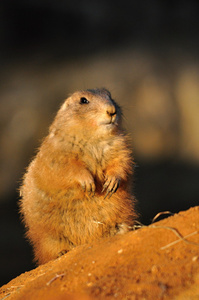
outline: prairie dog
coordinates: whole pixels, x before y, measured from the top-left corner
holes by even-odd
[[[20,209],[27,231],[27,236],[32,244],[36,262],[42,264],[54,259],[78,245],[89,243],[100,238],[126,232],[134,223],[136,216],[134,205],[134,199],[130,191],[130,175],[132,171],[133,161],[127,135],[122,128],[121,119],[121,109],[111,97],[110,91],[104,89],[92,89],[90,90],[76,92],[67,98],[59,110],[52,124],[49,129],[49,133],[42,143],[36,156],[30,164],[24,177],[20,190],[21,194]]]

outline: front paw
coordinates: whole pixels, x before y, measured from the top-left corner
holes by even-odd
[[[87,194],[88,196],[92,196],[92,198],[95,194],[95,184],[93,179],[91,178],[85,178],[80,181],[79,182],[83,189],[86,195]]]
[[[115,176],[106,176],[104,186],[103,184],[102,194],[106,189],[106,195],[105,193],[104,199],[108,196],[109,199],[113,194],[114,193],[116,192],[120,184],[120,178],[119,178]]]

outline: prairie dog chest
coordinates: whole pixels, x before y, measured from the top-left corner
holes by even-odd
[[[84,152],[84,154],[82,158],[89,168],[94,174],[97,173],[101,173],[106,167],[107,163],[109,160],[111,155],[112,149],[112,143],[105,141],[100,141],[98,144],[94,145],[91,144],[87,146]]]
[[[72,157],[76,158],[79,160],[84,162],[88,167],[94,171],[95,169],[100,167],[105,168],[106,163],[110,158],[114,151],[115,143],[114,139],[106,140],[96,140],[98,139],[89,140],[88,138],[71,135],[68,135],[63,137],[56,137],[52,138],[50,137],[49,142],[53,145],[54,159],[57,160],[59,156],[59,158],[63,157],[63,161]],[[49,151],[45,151],[45,153]]]
[[[93,159],[97,161],[103,161],[104,158],[108,155],[111,150],[113,146],[113,142],[112,140],[108,141],[98,140],[99,141],[94,141],[82,138],[78,138],[74,136],[71,136],[67,137],[67,143],[69,147],[68,146],[70,152],[75,153],[81,158],[87,157],[89,156]]]

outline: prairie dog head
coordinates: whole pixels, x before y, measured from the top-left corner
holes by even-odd
[[[69,97],[65,101],[58,112],[54,122],[51,127],[54,131],[56,129],[61,129],[68,132],[73,131],[81,133],[89,136],[93,135],[102,136],[113,134],[121,127],[121,110],[120,108],[111,97],[111,95],[109,91],[103,88],[101,89],[92,89],[81,91],[76,92]]]

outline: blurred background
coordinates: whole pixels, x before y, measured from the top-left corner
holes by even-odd
[[[138,200],[138,208],[141,223],[148,224],[158,212],[168,210],[174,213],[199,204],[199,4],[198,0],[180,1],[135,1],[125,0],[121,2],[112,0],[63,1],[43,0],[0,0],[0,159],[1,163],[0,174],[0,263],[1,267],[0,284],[2,285],[21,273],[33,268],[31,248],[24,237],[24,229],[19,218],[17,202],[19,198],[17,190],[26,167],[34,156],[42,138],[47,134],[49,126],[64,99],[76,90],[99,87],[105,87],[111,91],[113,98],[123,107],[125,128],[131,133],[136,165],[134,177],[134,192]]]

